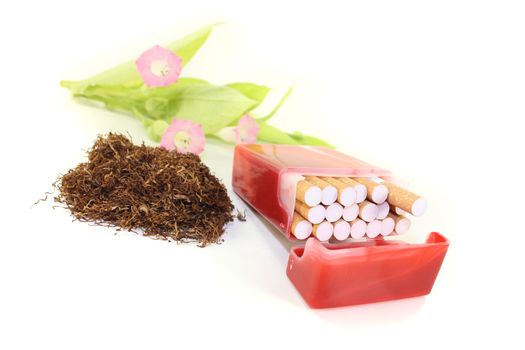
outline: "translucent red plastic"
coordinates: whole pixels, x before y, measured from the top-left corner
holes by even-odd
[[[321,243],[315,238],[309,238],[304,246],[292,248],[287,269],[287,275],[304,299],[311,307],[320,308],[360,304],[425,295],[430,292],[447,251],[449,242],[444,236],[436,232],[430,234],[425,243],[419,244],[410,244],[400,241],[385,240],[381,238],[359,242],[350,242],[334,244]],[[251,144],[249,145],[237,145],[235,149],[232,179],[234,191],[254,209],[269,221],[290,240],[295,240],[290,231],[293,208],[286,204],[287,192],[282,180],[289,174],[337,176],[353,177],[357,176],[391,178],[391,172],[327,148],[283,145],[269,145]]]
[[[360,177],[374,176],[388,179],[392,176],[389,171],[381,169],[355,158],[350,157],[334,150],[322,147],[309,147],[303,146],[250,144],[248,145],[236,145],[234,153],[234,160],[232,181],[234,191],[282,232],[289,240],[295,240],[290,231],[291,221],[293,210],[288,210],[283,202],[280,194],[281,182],[284,175],[290,173],[295,173],[311,175]]]
[[[293,248],[289,258],[287,275],[307,303],[314,308],[324,308],[368,303],[426,295],[430,292],[441,266],[449,244],[448,240],[437,232],[430,234],[424,244],[409,244],[399,241],[390,241],[379,239],[335,245],[326,245],[313,238],[308,239],[305,246]]]

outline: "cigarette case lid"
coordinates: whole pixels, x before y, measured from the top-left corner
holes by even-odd
[[[448,248],[450,242],[440,233],[432,232],[422,244],[409,244],[400,240],[387,240],[380,238],[333,244],[323,243],[312,237],[304,243],[296,241],[299,245],[291,249],[286,274],[308,305],[315,308],[333,307],[360,304],[425,295],[430,293]],[[290,224],[293,208],[285,198],[295,198],[285,180],[289,174],[295,174],[335,176],[375,176],[390,180],[391,172],[328,148],[303,146],[250,144],[235,146],[232,180],[234,191],[256,211],[275,226],[284,236],[293,241],[293,237],[290,233]]]
[[[309,238],[304,246],[294,247],[290,253],[287,269],[287,275],[308,305],[314,308],[323,308],[361,304],[426,295],[430,293],[447,251],[449,242],[444,236],[436,232],[431,232],[423,244],[410,244],[400,241],[378,239],[340,244],[324,244],[313,238]]]

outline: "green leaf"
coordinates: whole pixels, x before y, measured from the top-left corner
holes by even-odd
[[[273,117],[281,107],[290,95],[292,93],[293,87],[290,87],[285,94],[281,99],[273,110],[266,116],[258,119],[260,121],[267,121]]]
[[[164,118],[169,114],[169,99],[165,97],[152,97],[147,99],[145,103],[145,107],[146,113],[150,116],[155,119],[159,119]]]
[[[213,24],[200,29],[172,43],[167,45],[167,47],[176,53],[182,60],[182,65],[185,66],[193,57],[200,48],[206,41],[211,33],[216,24]]]
[[[245,113],[257,105],[257,101],[251,99],[245,96],[236,90],[225,86],[216,86],[209,84],[196,84],[192,85],[187,85],[180,88],[173,88],[169,98],[169,104],[167,113],[164,117],[165,120],[169,121],[174,117],[182,119],[188,119],[198,123],[202,124],[205,134],[211,134],[216,132],[238,119]]]
[[[200,84],[209,84],[207,81],[199,78],[183,77],[182,77],[175,83],[179,86],[185,85]]]
[[[242,115],[259,105],[259,101],[248,97],[237,89],[227,86],[217,86],[210,84],[203,80],[194,78],[181,78],[177,83],[166,87],[150,88],[144,86],[138,87],[127,87],[120,85],[90,85],[75,93],[75,96],[103,102],[107,108],[131,112],[144,123],[144,118],[153,119],[162,119],[169,123],[174,118],[188,119],[202,124],[206,134],[212,134],[229,125],[235,124]],[[251,91],[257,90],[254,83]]]
[[[297,131],[292,134],[286,133],[275,127],[270,125],[265,122],[261,122],[259,118],[257,121],[260,127],[258,136],[258,140],[270,143],[283,144],[299,144],[304,145],[323,146],[327,147],[334,148],[332,145],[318,138],[311,136],[305,135]]]
[[[116,109],[132,112],[142,121],[149,119],[161,119],[169,123],[173,118],[188,119],[203,125],[204,133],[209,134],[214,133],[238,119],[246,112],[254,107],[258,102],[247,97],[236,90],[225,86],[217,86],[196,80],[191,83],[187,80],[184,84],[174,84],[167,87],[157,88],[126,88],[121,86],[93,85],[87,87],[82,93],[78,93],[77,96],[102,102]]]
[[[137,107],[133,107],[132,110],[133,113],[139,121],[141,121],[146,128],[147,128],[153,124],[156,121],[146,116],[143,111],[140,110],[137,105]]]
[[[247,97],[258,102],[259,104],[262,103],[271,89],[265,86],[247,82],[243,82],[239,83],[232,83],[225,86],[235,89],[240,92]]]
[[[277,128],[259,120],[257,120],[260,128],[259,129],[258,139],[262,141],[270,143],[283,144],[300,144],[288,134],[282,131]]]
[[[73,93],[77,93],[83,90],[86,86],[95,84],[100,85],[125,85],[128,87],[136,87],[142,85],[142,81],[136,68],[134,60],[116,66],[90,78],[78,82],[68,81],[62,81],[61,86],[71,89]],[[166,46],[174,51],[182,60],[183,65],[187,64],[205,42],[211,33],[214,25],[212,25],[201,29],[178,40]]]
[[[117,109],[124,111],[133,111],[134,108],[137,108],[137,103],[140,98],[137,94],[137,91],[140,96],[140,89],[135,89],[127,88],[120,85],[90,85],[79,91],[74,93],[74,97],[81,97],[92,100],[103,102],[109,110]]]
[[[162,136],[169,125],[166,121],[162,120],[156,120],[148,127],[147,128],[147,133],[150,138],[154,141],[158,142],[161,140]]]
[[[319,138],[312,136],[303,134],[299,131],[295,131],[293,134],[289,134],[290,138],[291,137],[299,143],[305,145],[319,146],[323,146],[331,148],[335,148],[334,146],[327,142]]]
[[[179,79],[176,83],[163,87],[156,87],[152,88],[144,86],[139,89],[128,89],[128,91],[138,91],[147,97],[159,97],[170,98],[175,93],[181,89],[187,86],[192,85],[201,85],[208,86],[213,85],[202,79],[196,78],[184,77]]]

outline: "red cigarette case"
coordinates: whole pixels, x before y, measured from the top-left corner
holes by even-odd
[[[312,237],[307,240],[305,244],[293,247],[288,260],[287,275],[309,306],[316,308],[324,308],[368,303],[426,295],[430,293],[448,248],[449,242],[442,234],[432,232],[423,244],[410,244],[397,240],[387,240],[380,238],[331,244],[323,243]],[[362,161],[324,147],[256,144],[247,144],[235,146],[232,182],[234,191],[255,210],[270,222],[289,240],[295,240],[290,230],[295,200],[295,185],[301,175],[312,175],[342,177],[379,177],[387,180],[391,178],[391,173]]]

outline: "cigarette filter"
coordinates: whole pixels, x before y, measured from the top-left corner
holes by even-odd
[[[333,235],[337,240],[342,241],[348,239],[350,235],[351,229],[351,228],[350,224],[346,221],[342,220],[338,220],[334,225],[334,231]]]
[[[377,218],[378,210],[378,208],[376,204],[370,202],[366,200],[358,204],[359,208],[359,217],[365,221],[370,222]]]
[[[347,184],[353,187],[356,192],[356,203],[360,203],[366,199],[367,195],[367,190],[365,186],[354,180],[350,178],[346,177],[339,177],[338,180]]]
[[[294,213],[291,230],[296,239],[303,240],[307,238],[311,235],[312,231],[312,223],[311,223],[307,220],[297,213]]]
[[[402,215],[398,215],[394,213],[390,213],[388,217],[392,218],[395,222],[395,226],[394,229],[395,233],[402,235],[407,233],[411,225],[411,223],[409,219]]]
[[[321,203],[322,195],[322,189],[305,180],[302,180],[297,183],[296,198],[300,201],[311,207],[315,206]]]
[[[367,190],[367,198],[371,201],[377,204],[383,203],[387,198],[388,194],[388,190],[386,186],[382,183],[378,183],[367,178],[356,178],[356,182],[357,181],[365,186]]]
[[[381,220],[381,235],[384,236],[390,235],[394,230],[395,228],[395,220],[390,217],[387,217]]]
[[[353,205],[346,207],[343,210],[343,219],[346,221],[351,221],[355,220],[358,216],[359,212],[359,207],[357,204],[353,204]]]
[[[321,203],[324,205],[329,205],[335,202],[337,198],[338,193],[336,187],[318,177],[311,176],[306,177],[307,181],[319,187],[322,191],[322,196]]]
[[[313,233],[312,231],[313,236],[314,236],[321,241],[328,241],[332,236],[334,231],[334,227],[333,224],[327,221],[324,221],[319,224],[317,224],[313,225]]]
[[[408,213],[401,209],[393,206],[390,206],[390,210],[391,212],[396,214],[399,215],[403,215],[408,214]]]
[[[378,209],[377,219],[380,220],[381,220],[385,219],[388,215],[390,211],[390,206],[387,201],[377,205]]]
[[[338,203],[334,203],[326,207],[326,214],[325,214],[327,221],[331,222],[335,222],[339,220],[342,217],[343,213],[343,207]]]
[[[351,237],[357,239],[362,238],[365,236],[367,229],[367,223],[361,219],[357,219],[351,222]]]
[[[305,204],[299,201],[296,201],[295,209],[301,216],[305,218],[313,224],[317,224],[321,222],[325,219],[325,215],[326,209],[322,205],[318,205],[313,207],[309,207]]]
[[[323,180],[329,183],[334,186],[337,190],[338,194],[337,196],[337,200],[341,205],[345,206],[349,206],[356,203],[357,194],[355,188],[351,185],[338,180],[339,179],[328,177],[323,178]]]
[[[384,182],[384,184],[388,189],[389,191],[387,200],[390,204],[403,210],[410,213],[415,216],[419,216],[423,215],[426,210],[427,206],[427,202],[424,198],[417,195],[407,190],[397,186],[389,182]]]
[[[374,220],[368,223],[366,233],[367,237],[372,238],[374,238],[380,235],[382,226],[381,221],[377,220]]]

